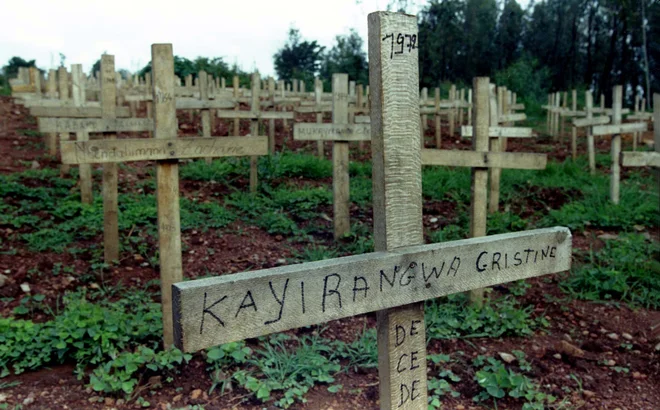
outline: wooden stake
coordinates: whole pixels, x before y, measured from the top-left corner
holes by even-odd
[[[439,113],[440,109],[440,90],[437,86],[434,91],[435,109],[436,113],[434,114],[435,130],[435,144],[437,149],[441,149],[441,117]]]
[[[473,79],[474,98],[473,113],[474,123],[474,134],[472,142],[473,150],[477,152],[487,152],[489,148],[489,122],[490,117],[489,102],[489,91],[490,85],[488,77],[481,77]],[[472,168],[471,172],[472,176],[471,193],[470,218],[470,237],[478,237],[485,236],[487,231],[487,192],[488,168]],[[470,302],[480,307],[483,305],[483,299],[484,289],[481,288],[470,291]]]
[[[183,281],[181,254],[181,231],[180,222],[178,160],[159,160],[156,166],[159,246],[161,293],[163,320],[163,340],[164,348],[168,349],[173,343],[172,306],[172,284]],[[174,86],[174,71],[173,52],[171,44],[153,44],[151,48],[152,60],[153,82],[154,120],[155,137],[159,139],[177,139],[178,124],[175,109]],[[205,76],[199,78],[204,82]]]
[[[621,134],[617,133],[612,136],[611,145],[611,157],[612,163],[611,168],[610,191],[610,198],[613,203],[617,204],[619,203],[620,183],[620,167],[619,158],[621,150]],[[613,109],[612,124],[616,125],[621,124],[622,114],[621,116],[622,102],[622,85],[618,85],[613,87],[613,96],[612,107]]]
[[[58,83],[59,97],[61,101],[65,102],[69,100],[69,96],[68,75],[67,71],[65,67],[60,67],[58,70]],[[69,174],[70,170],[70,166],[63,163],[60,167],[60,176],[62,177]],[[70,133],[60,133],[59,137],[61,141],[66,141],[70,139]]]
[[[317,106],[320,106],[323,92],[323,85],[321,80],[317,78],[315,81],[315,101]],[[319,158],[324,159],[324,141],[320,139],[317,143],[317,153]],[[323,123],[323,112],[316,112],[316,123]]]
[[[572,160],[575,161],[577,157],[577,128],[573,126],[571,128],[571,146]],[[572,93],[572,112],[577,112],[577,90],[573,88]]]
[[[104,259],[106,264],[110,264],[119,259],[118,207],[118,175],[117,164],[113,163],[103,164],[102,187],[104,218]],[[116,118],[116,80],[114,62],[114,56],[104,54],[101,58],[101,97],[102,119],[112,119]],[[116,134],[113,133],[109,134],[105,134],[104,138],[109,139],[116,139]]]
[[[209,101],[208,86],[208,77],[205,71],[202,70],[198,72],[198,86],[200,94],[200,101]],[[202,137],[211,137],[211,117],[209,109],[201,109]],[[211,158],[206,158],[205,161],[207,164],[211,164],[213,159]],[[177,191],[178,193],[178,186]]]
[[[251,112],[260,112],[260,76],[258,72],[252,74],[251,83]],[[256,192],[258,183],[257,168],[257,164],[258,156],[250,156],[250,192]],[[250,134],[254,137],[259,136],[259,119],[257,118],[251,119]],[[269,148],[271,147],[271,143],[269,141]]]
[[[72,80],[72,86],[73,102],[74,106],[79,107],[84,106],[85,100],[85,86],[81,64],[74,64],[71,66]],[[93,202],[92,183],[92,169],[91,164],[79,164],[79,175],[81,195],[81,202],[85,204],[90,204]],[[85,131],[76,132],[76,141],[89,141],[89,134]]]
[[[333,208],[334,238],[336,240],[342,237],[350,231],[349,192],[349,143],[346,141],[333,141]],[[348,74],[333,74],[333,99],[332,122],[337,125],[348,124]]]
[[[239,77],[234,75],[233,80],[233,96],[236,100],[239,96]],[[233,136],[239,136],[240,134],[239,125],[239,121],[241,121],[237,118],[234,118],[233,127]],[[234,109],[235,111],[239,111],[240,109],[240,104],[237,103]]]
[[[489,201],[488,212],[493,213],[497,212],[499,208],[499,198],[501,174],[501,168],[490,168],[490,192],[488,198]],[[495,125],[497,125],[498,120],[502,114],[500,101],[502,101],[502,87],[497,87],[497,95],[494,88],[491,89],[491,94],[489,98],[490,102],[490,106],[491,124],[495,118]],[[490,152],[500,152],[504,151],[502,146],[503,142],[503,138],[490,138]]]

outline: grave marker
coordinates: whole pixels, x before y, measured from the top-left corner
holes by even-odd
[[[332,112],[332,106],[326,103],[322,103],[323,87],[322,81],[315,77],[315,100],[314,105],[310,106],[308,105],[297,107],[294,110],[299,113],[316,113],[316,123],[319,124],[323,123],[323,115],[327,112]],[[320,158],[324,158],[324,140],[320,139],[317,142],[317,153]],[[296,127],[294,124],[294,140],[295,138]]]
[[[367,124],[348,124],[348,74],[333,74],[332,83],[333,96],[332,113],[332,123],[313,124],[309,123],[298,123],[294,124],[293,140],[333,141],[333,214],[334,236],[337,240],[350,231],[349,192],[349,141],[367,141],[371,139],[371,126]]]
[[[595,149],[594,136],[591,128],[595,125],[601,125],[609,123],[610,119],[606,116],[593,117],[593,95],[588,89],[585,93],[586,104],[585,108],[586,118],[574,118],[572,121],[573,129],[575,130],[581,127],[586,127],[588,158],[590,172],[593,176],[596,170],[595,163]]]
[[[604,125],[594,126],[592,132],[594,136],[605,135],[612,135],[611,146],[611,155],[612,163],[611,168],[610,191],[610,200],[616,204],[619,204],[620,184],[620,163],[621,141],[621,134],[638,131],[647,131],[647,123],[629,123],[621,124],[622,114],[622,86],[618,85],[613,87],[612,118],[612,125]]]
[[[378,350],[381,409],[427,409],[426,346],[423,301],[435,297],[568,269],[571,261],[571,234],[566,228],[555,228],[478,238],[441,244],[422,245],[421,163],[420,159],[417,51],[417,17],[398,13],[377,12],[369,15],[370,86],[374,88],[372,99],[374,190],[374,235],[376,252],[367,254],[179,283],[173,286],[175,344],[185,351],[193,351],[224,343],[370,312],[378,311]],[[395,55],[394,40],[399,33],[411,43]],[[514,261],[511,265],[501,263],[502,257]]]
[[[164,327],[164,344],[166,348],[172,344],[172,323],[171,294],[172,284],[182,280],[179,193],[178,159],[189,158],[207,158],[233,156],[264,155],[267,153],[267,137],[177,138],[176,102],[174,96],[174,72],[172,44],[153,44],[152,49],[154,120],[146,119],[152,123],[155,138],[145,139],[108,139],[88,141],[62,142],[61,146],[63,162],[71,164],[104,163],[104,174],[107,166],[122,162],[156,160],[156,190],[158,209],[158,228],[161,286]],[[102,59],[102,74],[103,84],[110,83],[103,73],[108,71],[108,60],[113,57],[104,55]],[[116,194],[116,179],[109,182],[114,184]]]

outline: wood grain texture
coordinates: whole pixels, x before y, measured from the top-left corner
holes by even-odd
[[[492,138],[503,137],[526,138],[530,138],[534,137],[533,130],[532,128],[524,127],[505,127],[493,126],[488,128],[488,137]],[[461,136],[465,138],[471,138],[473,134],[473,126],[461,126]]]
[[[525,169],[536,170],[545,168],[547,161],[547,155],[543,154],[512,152],[481,152],[458,150],[446,150],[424,149],[421,154],[423,165],[432,165],[479,168],[490,168]]]
[[[29,108],[30,116],[39,117],[54,117],[77,118],[102,118],[102,111],[100,107],[74,106],[33,106]],[[123,118],[130,117],[130,110],[126,107],[117,107],[116,114],[118,118],[122,117]]]
[[[109,264],[119,259],[118,207],[118,197],[117,193],[118,181],[117,164],[103,164],[102,183],[102,187],[104,218],[104,261]],[[95,119],[84,120],[72,119],[56,119],[54,120],[75,121],[98,121],[106,123],[113,123],[116,119],[116,81],[114,61],[114,56],[105,54],[101,58],[101,73],[100,77],[101,85],[101,97],[102,119],[99,120]],[[117,134],[111,133],[104,135],[105,139],[115,139]],[[90,131],[83,126],[78,131]],[[116,129],[108,131],[118,131]]]
[[[421,157],[419,140],[420,130],[418,48],[403,49],[401,54],[394,54],[393,44],[398,35],[417,36],[417,17],[400,13],[376,12],[368,15],[368,39],[371,97],[370,101],[372,134],[374,241],[376,251],[385,251],[423,243],[421,187]],[[381,409],[427,409],[426,362],[425,333],[423,307],[419,305],[410,305],[394,310],[378,311],[379,392]],[[403,354],[418,353],[420,358],[419,367],[405,372],[397,372],[397,363]],[[400,344],[396,337],[396,328],[410,329],[413,323],[419,324],[417,337],[408,338]],[[417,386],[419,393],[414,400],[410,397],[410,389]],[[409,393],[404,402],[405,388]]]
[[[378,252],[221,276],[178,283],[174,285],[177,336],[176,345],[186,351],[193,351],[220,344],[403,305],[469,290],[570,269],[572,238],[568,228],[546,228],[535,230],[482,237],[450,242],[404,247],[385,252]]]
[[[602,135],[607,135],[627,133],[634,132],[643,132],[648,130],[648,126],[646,122],[640,123],[624,123],[626,124],[616,123],[614,119],[612,119],[613,124],[609,125],[602,125],[593,127],[593,135],[597,136]],[[621,121],[621,116],[619,111],[619,121]]]
[[[78,108],[82,108],[85,102],[85,81],[81,64],[74,64],[71,66],[72,80],[73,99],[74,105]],[[81,203],[90,204],[93,202],[92,179],[92,173],[91,164],[79,164],[79,175],[81,195]],[[82,131],[76,133],[76,141],[80,142],[89,140],[87,132]],[[65,160],[61,161],[65,164]],[[99,112],[99,117],[101,113]]]
[[[39,128],[40,132],[83,132],[94,133],[135,132],[153,130],[153,125],[152,120],[148,118],[123,118],[107,117],[102,109],[103,118],[61,118],[45,117],[39,118]]]
[[[250,109],[251,107],[252,113],[250,114],[256,114],[256,116],[251,117],[250,128],[250,136],[259,136],[259,120],[262,113],[260,111],[260,96],[259,98],[260,90],[260,82],[261,82],[259,73],[253,73],[251,79],[251,92],[252,90]],[[257,156],[250,156],[250,180],[249,184],[251,192],[256,192],[258,183],[257,164]]]
[[[327,123],[320,124],[302,123],[295,123],[293,135],[294,140],[350,141],[371,141],[371,128],[369,124],[349,124]]]
[[[490,182],[488,200],[489,201],[488,208],[489,213],[497,212],[499,208],[499,194],[500,190],[501,168],[494,168],[490,170],[489,176]],[[490,124],[498,124],[500,115],[495,85],[491,84],[489,88],[489,100]],[[497,153],[502,150],[501,143],[501,138],[493,138],[489,140],[491,154],[492,153]]]
[[[181,247],[178,160],[158,161],[156,168],[156,179],[159,246],[161,293],[161,302],[163,318],[163,344],[166,349],[172,345],[174,340],[172,318],[172,285],[183,280]],[[151,48],[153,81],[153,97],[154,105],[153,109],[155,138],[170,141],[177,138],[178,127],[176,113],[174,93],[174,73],[173,50],[171,44],[153,44]]]
[[[610,199],[615,204],[619,204],[620,188],[620,168],[619,157],[621,150],[621,134],[616,134],[612,136],[611,145],[611,158],[612,162],[611,166],[610,191]],[[604,132],[605,130],[600,127],[613,127],[615,132],[620,132],[621,126],[622,115],[621,111],[622,107],[622,86],[618,85],[613,87],[612,113],[612,126],[593,127],[593,135],[603,135],[598,132]]]
[[[621,152],[621,165],[625,167],[643,167],[647,166],[659,168],[660,166],[660,152]]]
[[[473,80],[473,95],[475,96],[473,108],[474,130],[470,129],[470,135],[476,134],[472,142],[473,151],[478,154],[487,153],[489,146],[490,129],[489,125],[490,121],[489,102],[489,87],[490,81],[488,77],[478,77]],[[487,169],[481,168],[472,168],[471,173],[470,227],[470,238],[482,237],[486,235],[487,220],[487,195],[488,173]],[[477,306],[483,305],[483,288],[478,288],[470,290],[470,301]]]
[[[268,145],[267,137],[261,136],[259,137],[219,137],[168,139],[135,139],[101,140],[70,142],[62,143],[62,162],[68,164],[115,163],[122,162],[193,158],[206,158],[236,156],[267,155]]]
[[[593,111],[587,108],[586,112],[587,118],[573,118],[572,123],[574,127],[589,127],[597,125],[602,125],[610,123],[610,117],[606,116],[593,117]],[[593,102],[592,105],[593,108]]]
[[[348,142],[342,140],[333,142],[333,215],[334,237],[336,241],[350,231],[350,213],[349,202],[350,198],[349,183],[349,147]],[[332,124],[313,124],[310,126],[319,127],[328,127],[340,130],[348,130],[350,126],[348,124],[348,74],[341,74],[337,73],[332,76],[333,109],[332,114]],[[364,137],[364,129],[362,129],[362,134]]]

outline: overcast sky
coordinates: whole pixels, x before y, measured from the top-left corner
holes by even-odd
[[[2,5],[3,25],[0,37],[0,65],[4,65],[14,55],[28,60],[35,59],[38,66],[44,69],[54,68],[59,65],[59,53],[66,55],[66,67],[79,62],[86,73],[103,52],[115,55],[115,67],[135,71],[150,61],[150,47],[152,43],[172,43],[175,55],[193,59],[198,56],[221,57],[229,64],[237,63],[244,70],[258,69],[262,75],[274,75],[272,55],[285,44],[289,27],[294,26],[299,29],[304,39],[315,40],[328,48],[332,46],[336,35],[348,33],[352,27],[367,41],[367,15],[371,12],[386,9],[390,0],[328,0],[323,2],[316,0],[203,0],[195,1],[153,0],[6,0]],[[418,4],[427,2],[419,0]]]

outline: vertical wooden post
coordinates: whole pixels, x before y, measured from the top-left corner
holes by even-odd
[[[473,112],[474,123],[473,150],[480,152],[487,152],[489,148],[489,134],[488,136],[490,115],[489,108],[489,77],[478,77],[473,80],[474,97]],[[485,236],[487,231],[487,186],[488,172],[487,168],[472,168],[471,198],[470,213],[470,237],[478,237]],[[484,288],[470,291],[470,299],[472,303],[480,307],[483,305],[483,300]]]
[[[560,115],[559,117],[560,125],[560,141],[562,142],[564,141],[565,129],[565,117]],[[568,106],[568,93],[566,90],[563,94],[562,108],[562,112],[566,110]]]
[[[391,42],[400,34],[417,36],[417,17],[398,13],[378,12],[368,15],[369,43],[370,84],[373,89],[370,114],[372,135],[374,204],[374,239],[376,251],[392,250],[404,246],[423,244],[421,188],[421,153],[417,139],[419,132],[419,98],[418,49],[414,48],[401,54],[391,54]],[[378,348],[380,409],[427,409],[426,343],[423,304],[419,303],[378,312]],[[398,364],[404,354],[419,359],[404,372],[397,370]]]
[[[72,80],[72,94],[74,106],[81,107],[85,106],[85,89],[84,78],[81,64],[74,64],[71,66]],[[92,187],[92,164],[79,164],[79,176],[81,195],[81,202],[87,204],[91,204],[93,200]],[[76,141],[89,141],[89,135],[87,131],[80,131],[76,133]]]
[[[550,125],[551,121],[550,121],[553,102],[552,94],[550,92],[547,97],[547,103],[548,109],[546,113],[546,131],[548,135],[551,135],[551,129]]]
[[[237,76],[233,76],[233,96],[235,100],[239,97],[239,77]],[[238,118],[234,118],[233,125],[233,136],[239,136],[240,134],[239,123],[240,120]],[[240,109],[240,104],[236,100],[234,109],[235,111],[239,111]]]
[[[639,106],[641,102],[641,98],[639,94],[636,94],[634,104],[633,111],[634,115],[639,113]],[[636,151],[639,137],[641,137],[641,133],[637,131],[635,131],[632,136],[633,150],[634,151]]]
[[[252,73],[251,84],[251,111],[257,114],[260,110],[260,86],[261,82],[259,72]],[[258,156],[250,156],[250,192],[256,192],[258,180],[257,177],[257,164]],[[250,134],[255,137],[259,135],[259,119],[255,118],[251,120]]]
[[[652,99],[653,97],[653,112],[654,134],[654,151],[660,153],[660,93],[654,93]],[[655,168],[655,172],[656,176],[657,184],[656,186],[660,186],[660,169]]]
[[[422,143],[422,147],[424,146],[424,142],[423,144],[425,130],[427,129],[428,123],[428,119],[426,114],[422,114],[421,116],[422,122],[421,133]],[[420,104],[424,108],[428,99],[428,89],[429,88],[425,87],[421,89]]]
[[[65,102],[69,101],[69,86],[68,75],[67,71],[65,67],[60,67],[58,70],[58,88],[60,101]],[[70,165],[64,164],[60,164],[60,176],[64,176],[69,174]],[[60,141],[64,141],[69,140],[71,134],[67,132],[65,133],[60,133],[59,136]]]
[[[275,132],[275,120],[276,119],[272,118],[268,120],[268,125],[269,129],[268,133],[269,139],[269,152],[274,155],[276,147]],[[273,78],[269,77],[267,81],[268,90],[268,94],[271,99],[273,103],[273,107],[275,107],[275,83]]]
[[[592,131],[592,126],[586,127],[587,139],[588,158],[590,173],[591,175],[595,175],[596,170],[595,161],[595,148],[594,137]],[[586,118],[591,119],[593,116],[593,96],[591,91],[587,90],[585,93],[586,111]]]
[[[171,289],[173,284],[183,280],[182,268],[180,219],[178,161],[175,159],[158,161],[156,166],[159,246],[161,293],[163,321],[163,342],[165,350],[173,344],[172,303]],[[172,139],[177,137],[178,124],[175,111],[173,50],[171,44],[153,44],[151,49],[152,55],[154,118],[155,138]]]
[[[465,90],[466,89],[462,88],[459,93],[459,112],[458,119],[459,127],[463,124],[464,120],[464,110],[463,106],[465,98]]]
[[[449,131],[450,139],[453,138],[455,129],[455,118],[456,114],[455,111],[456,91],[456,87],[453,83],[450,88],[449,95],[449,99],[452,104],[449,113]]]
[[[356,87],[356,107],[361,110],[364,106],[364,99],[363,101],[364,93],[363,85],[362,84],[358,84]],[[365,149],[365,142],[363,141],[359,141],[358,146],[359,151],[363,152]]]
[[[602,92],[600,95],[600,109],[603,110],[605,109],[605,96]]]
[[[577,128],[574,126],[572,126],[571,139],[571,148],[572,160],[575,161],[577,157]],[[577,110],[577,90],[573,88],[572,93],[572,111],[574,114]]]
[[[349,194],[349,143],[346,141],[333,141],[333,207],[334,237],[336,241],[350,231]],[[333,104],[332,113],[332,120],[333,124],[341,125],[348,124],[348,74],[333,74],[332,79]]]
[[[216,95],[218,95],[218,88],[217,79],[212,76],[211,74],[207,74],[207,82],[209,85],[209,89],[208,94],[213,95],[217,99]],[[212,135],[216,127],[217,109],[210,109],[209,113],[210,132]]]
[[[621,141],[621,135],[617,133],[612,136],[611,143],[611,161],[610,198],[613,203],[617,204],[619,203],[620,185],[620,163]],[[613,89],[613,96],[612,107],[613,111],[612,120],[612,124],[615,125],[621,124],[622,110],[622,85],[616,85]]]
[[[435,115],[434,113],[435,131],[435,144],[437,149],[441,149],[441,127],[440,104],[440,90],[437,86],[434,91]]]
[[[468,106],[467,113],[467,125],[473,125],[473,119],[472,112],[473,112],[471,107],[473,99],[473,92],[471,88],[469,88],[467,92],[467,101],[469,108]]]
[[[198,87],[200,94],[200,101],[209,101],[208,82],[208,77],[206,72],[201,69],[198,73]],[[201,114],[202,136],[205,137],[211,137],[211,120],[210,113],[208,109],[200,109]],[[205,161],[208,165],[212,163],[212,158],[206,158]]]
[[[315,102],[318,108],[320,106],[322,99],[323,90],[323,86],[322,82],[319,78],[315,78]],[[320,159],[324,159],[324,141],[318,139],[317,144],[317,153]],[[323,112],[316,112],[316,123],[323,123]]]
[[[116,162],[103,164],[102,185],[103,206],[104,214],[104,259],[105,263],[109,264],[119,259],[118,207],[118,170]],[[114,61],[114,56],[104,54],[101,58],[101,101],[102,117],[105,119],[111,119],[116,118],[116,81]],[[116,134],[112,133],[103,135],[107,139],[116,139]]]
[[[488,208],[488,212],[493,213],[497,212],[499,207],[499,198],[501,174],[501,168],[490,168],[490,190],[488,198],[489,203]],[[490,109],[494,115],[491,118],[491,123],[498,124],[499,118],[502,114],[503,92],[503,87],[497,87],[497,93],[490,96]],[[490,151],[495,152],[500,152],[504,150],[503,143],[503,138],[490,138]]]

